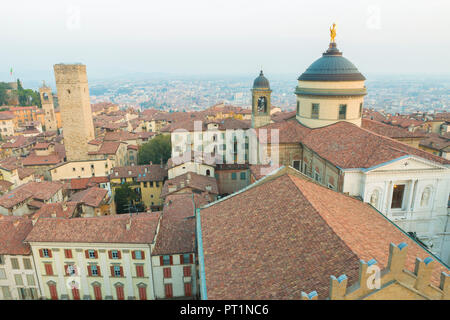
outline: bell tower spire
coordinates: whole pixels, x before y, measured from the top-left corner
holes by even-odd
[[[259,75],[254,81],[252,92],[252,128],[258,128],[270,123],[271,121],[270,113],[271,107],[271,94],[270,85],[268,79],[264,75],[263,70],[261,70]]]

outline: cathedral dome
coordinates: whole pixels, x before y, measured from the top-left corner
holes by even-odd
[[[342,56],[342,52],[338,50],[335,43],[330,43],[330,46],[323,56],[310,65],[307,70],[297,79],[303,81],[360,81],[366,79],[358,70],[352,62]]]
[[[254,80],[253,89],[270,89],[269,81],[268,80],[264,75],[262,70],[261,69],[260,75]]]

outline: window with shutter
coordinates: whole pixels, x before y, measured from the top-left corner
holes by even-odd
[[[111,250],[111,259],[120,259],[119,254],[120,254],[118,250]]]
[[[80,300],[80,296],[79,289],[74,287],[73,289],[72,287],[72,291],[73,299],[76,300]]]
[[[184,284],[185,296],[191,296],[192,294],[192,287],[191,283],[186,283]]]
[[[58,300],[58,296],[56,286],[55,284],[48,284],[49,289],[51,298],[53,300]]]
[[[46,275],[53,275],[53,272],[52,265],[47,263],[48,264],[43,265],[45,266]]]
[[[96,300],[102,300],[102,298],[101,287],[99,285],[95,285],[93,286],[94,290],[94,295]]]
[[[183,267],[183,273],[184,277],[190,277],[191,275],[191,268],[190,266],[187,266]]]
[[[171,298],[173,297],[172,284],[165,284],[165,294],[166,298]]]
[[[116,290],[117,300],[123,300],[125,299],[124,290],[123,286],[116,286]]]
[[[144,277],[144,267],[141,265],[137,265],[136,267],[136,271],[137,277]]]
[[[146,287],[140,287],[138,288],[139,292],[139,299],[142,300],[147,300],[146,289]]]
[[[72,258],[72,250],[68,249],[66,249],[64,250],[65,254],[65,258],[70,258],[68,259]]]
[[[164,268],[163,270],[163,274],[164,278],[171,278],[171,269],[169,266],[168,268]]]

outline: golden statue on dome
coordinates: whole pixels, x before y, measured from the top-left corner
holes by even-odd
[[[336,31],[336,25],[334,22],[332,28],[330,28],[330,31],[331,43],[335,43]]]

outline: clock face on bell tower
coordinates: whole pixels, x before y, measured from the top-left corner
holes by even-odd
[[[265,96],[262,96],[258,98],[257,107],[258,112],[264,113],[267,112],[267,100]]]

